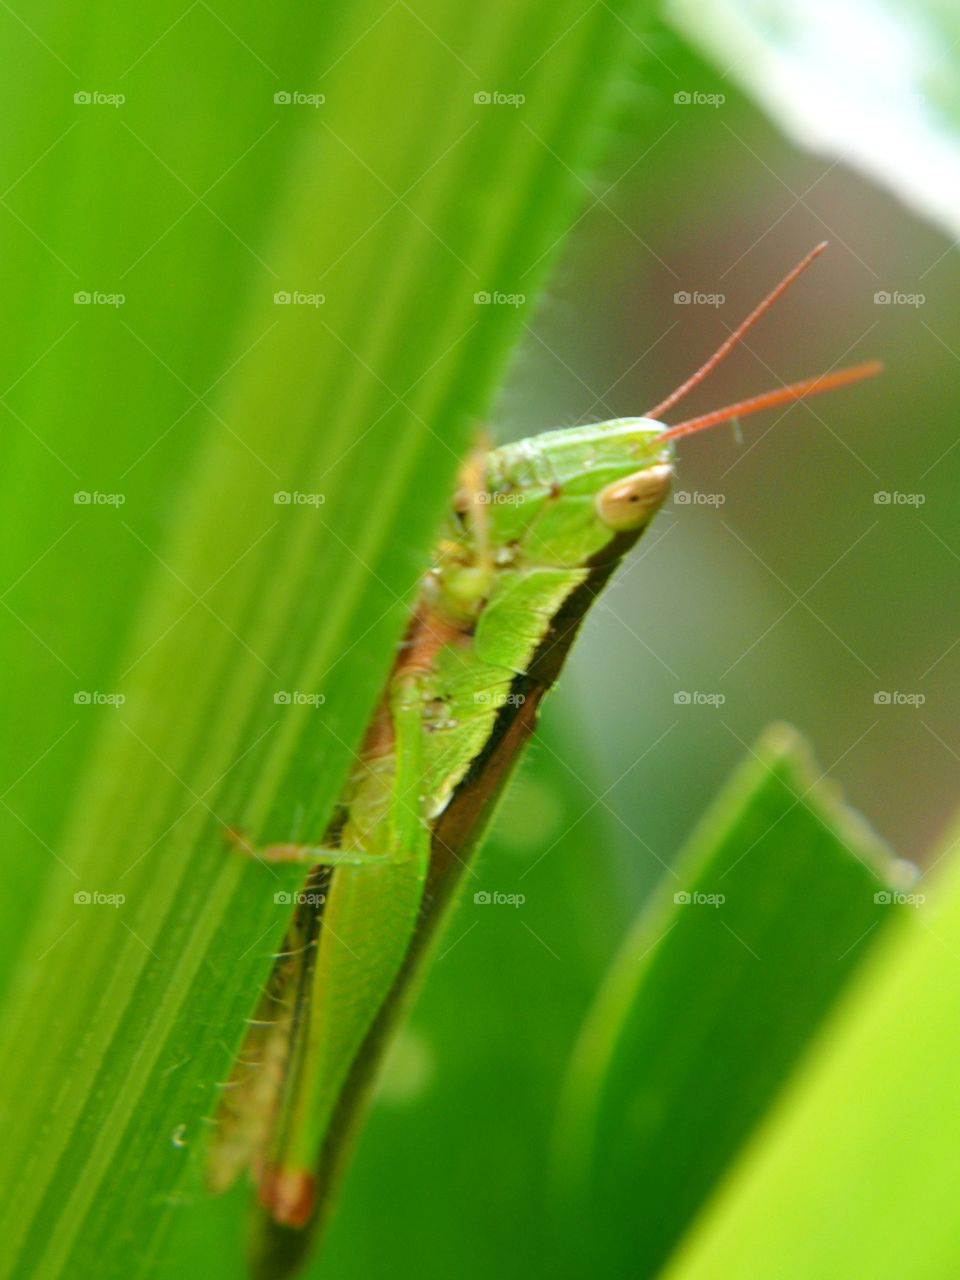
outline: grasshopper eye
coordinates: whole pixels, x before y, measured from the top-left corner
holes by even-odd
[[[644,525],[659,507],[666,495],[672,478],[672,467],[667,464],[658,464],[636,472],[607,486],[598,492],[595,498],[596,509],[602,523],[615,530],[627,530]]]

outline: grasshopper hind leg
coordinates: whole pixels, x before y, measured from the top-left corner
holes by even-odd
[[[226,832],[227,837],[237,851],[256,860],[272,864],[294,863],[309,866],[329,867],[374,865],[390,860],[390,854],[376,854],[353,850],[345,850],[329,845],[292,842],[280,842],[259,846],[252,844],[243,833],[235,828],[228,828]]]
[[[224,1084],[214,1119],[215,1130],[208,1167],[208,1181],[215,1192],[225,1191],[246,1168],[258,1178],[267,1164],[272,1132],[279,1114],[295,1036],[309,989],[320,927],[321,905],[328,889],[331,872],[319,866],[309,872],[268,979],[251,1018],[228,1079]]]

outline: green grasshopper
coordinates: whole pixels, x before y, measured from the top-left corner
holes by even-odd
[[[469,457],[384,692],[323,842],[316,846],[279,844],[248,851],[268,860],[301,862],[311,870],[221,1105],[211,1163],[212,1185],[222,1190],[245,1168],[252,1172],[263,1211],[261,1249],[289,1260],[271,1267],[276,1275],[305,1249],[306,1231],[329,1203],[389,1031],[409,999],[418,973],[520,752],[534,728],[541,699],[554,683],[583,618],[618,563],[646,529],[670,490],[674,441],[678,436],[869,376],[880,368],[873,362],[796,383],[667,428],[658,418],[710,372],[822,249],[820,244],[772,291],[695,374],[645,416],[553,431]]]

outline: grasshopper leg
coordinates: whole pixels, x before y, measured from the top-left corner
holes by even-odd
[[[295,863],[307,866],[357,866],[381,864],[391,861],[391,854],[372,854],[361,851],[342,850],[322,845],[288,842],[274,843],[259,847],[252,844],[243,833],[230,827],[225,833],[236,850],[257,860],[269,863]]]

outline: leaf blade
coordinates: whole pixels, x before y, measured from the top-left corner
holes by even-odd
[[[888,884],[881,872],[887,853],[821,783],[798,736],[781,726],[770,730],[692,836],[677,874],[632,929],[585,1023],[571,1066],[561,1108],[558,1147],[564,1205],[586,1197],[591,1231],[617,1240],[639,1275],[656,1273],[761,1115],[765,1112],[891,908],[873,900]]]

